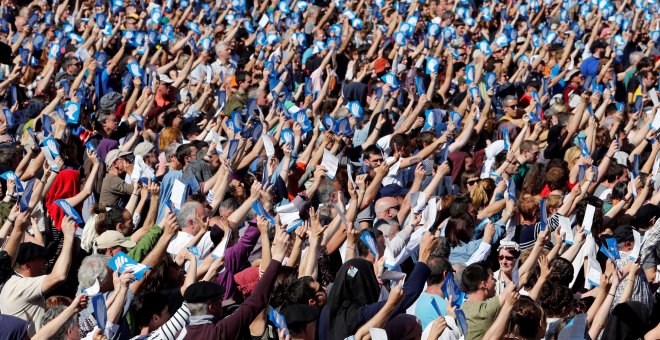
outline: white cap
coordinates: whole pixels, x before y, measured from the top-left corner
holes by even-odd
[[[164,74],[159,74],[159,80],[164,83],[169,84],[171,84],[175,82],[168,76]]]

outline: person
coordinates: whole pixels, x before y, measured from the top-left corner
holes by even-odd
[[[431,302],[433,300],[438,307],[441,314],[446,316],[448,297],[444,296],[442,289],[447,274],[454,271],[447,259],[435,256],[429,257],[429,265],[431,272],[427,281],[427,287],[416,302],[415,315],[420,319],[421,323],[422,329],[426,329],[427,326],[439,316],[435,308]]]
[[[485,262],[477,262],[466,267],[461,274],[461,282],[469,296],[467,300],[462,304],[461,308],[464,312],[468,323],[468,333],[465,339],[481,339],[495,319],[504,299],[505,294],[496,295],[495,288],[496,283],[492,271]],[[505,293],[513,290],[516,287],[512,285],[506,289]]]
[[[0,304],[3,314],[15,316],[28,321],[27,335],[32,336],[41,328],[43,315],[46,311],[44,295],[51,291],[66,280],[70,265],[74,240],[75,224],[68,216],[62,222],[62,231],[64,235],[64,241],[62,251],[50,274],[45,273],[46,260],[48,255],[47,249],[42,246],[32,243],[21,243],[16,256],[16,272],[4,284],[0,293]],[[24,223],[28,221],[20,221],[17,223]]]

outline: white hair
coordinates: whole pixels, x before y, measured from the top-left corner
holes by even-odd
[[[110,272],[107,268],[107,263],[110,259],[110,256],[97,254],[95,254],[85,258],[82,262],[77,275],[79,283],[79,288],[82,290],[91,287],[97,279],[101,284],[109,280]]]

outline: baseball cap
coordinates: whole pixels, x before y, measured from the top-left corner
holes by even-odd
[[[30,242],[26,242],[20,244],[16,258],[16,263],[23,264],[27,262],[36,258],[46,257],[48,252],[46,248],[40,245]]]
[[[108,168],[112,167],[112,164],[118,159],[132,154],[132,152],[123,152],[118,149],[114,149],[107,153],[105,160],[105,163]]]
[[[159,74],[159,80],[164,83],[169,84],[175,83],[174,82],[174,80],[173,80],[168,76],[164,74]]]
[[[107,230],[100,235],[96,240],[96,245],[98,249],[107,249],[119,246],[129,249],[135,247],[137,244],[126,237],[120,232],[115,230]]]
[[[396,184],[388,184],[381,189],[381,197],[395,197],[404,196],[407,194],[408,190]]]
[[[374,70],[376,73],[380,73],[384,72],[386,68],[390,65],[389,61],[386,58],[382,57],[377,59],[374,61]]]
[[[621,243],[627,241],[634,240],[633,229],[634,228],[630,225],[624,225],[617,227],[613,232],[613,236],[617,241],[617,243]]]
[[[136,147],[133,153],[137,156],[144,156],[154,149],[154,145],[152,143],[144,141],[144,142],[139,143]]]
[[[189,303],[197,303],[206,302],[212,299],[220,298],[224,295],[225,289],[224,287],[214,282],[205,281],[202,281],[191,284],[184,293],[184,300]]]

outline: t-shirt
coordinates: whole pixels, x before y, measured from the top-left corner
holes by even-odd
[[[192,240],[194,236],[188,233],[183,231],[179,231],[175,237],[169,243],[166,251],[174,257]],[[214,245],[210,237],[210,231],[207,231],[203,237],[200,240],[197,245],[199,252],[199,259],[203,259],[214,249]]]
[[[494,321],[499,310],[500,306],[499,297],[495,296],[485,301],[465,301],[460,308],[464,311],[468,325],[468,335],[465,340],[475,340],[482,339],[487,331]]]
[[[422,324],[422,329],[423,329],[434,320],[440,316],[431,303],[432,300],[435,300],[439,308],[442,315],[446,315],[447,304],[447,300],[440,296],[435,294],[431,294],[426,292],[422,292],[416,303],[415,311],[415,315],[419,318]]]
[[[128,196],[132,194],[133,186],[128,184],[121,178],[112,174],[107,174],[103,180],[102,188],[99,199],[99,203],[103,204],[106,206],[119,206],[122,199],[126,199],[122,202],[125,203],[128,201]]]
[[[28,334],[31,338],[41,326],[41,320],[45,310],[45,300],[42,291],[42,285],[47,275],[36,277],[24,277],[17,275],[12,275],[5,284],[0,293],[0,310],[3,314],[15,316],[28,321]]]

